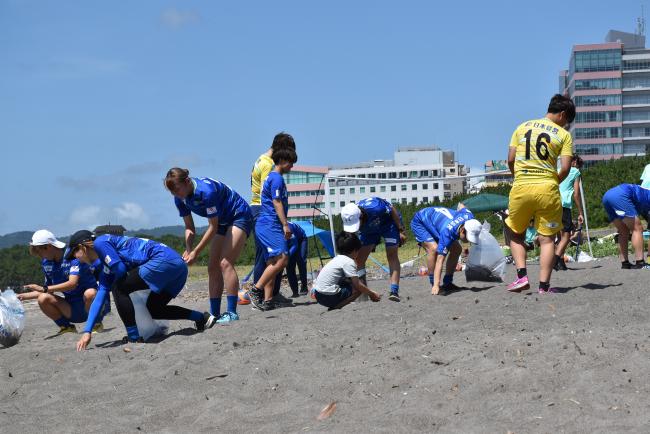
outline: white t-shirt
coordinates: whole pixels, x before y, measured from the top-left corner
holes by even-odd
[[[341,291],[341,286],[349,285],[349,279],[353,277],[358,277],[358,273],[355,262],[353,259],[345,255],[338,255],[326,264],[318,275],[313,288],[318,292],[324,294],[336,294]]]
[[[647,165],[646,165],[644,170],[640,178],[642,181],[641,187],[645,188],[650,189],[650,164],[649,164]]]

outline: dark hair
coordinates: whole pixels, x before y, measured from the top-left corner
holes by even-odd
[[[164,180],[164,183],[167,189],[171,191],[175,186],[184,182],[189,178],[189,170],[175,167],[168,171]]]
[[[338,252],[345,255],[348,255],[356,251],[360,250],[362,246],[360,241],[358,237],[355,233],[350,233],[343,231],[337,235],[336,240],[336,244]]]
[[[290,149],[295,150],[296,148],[295,141],[291,135],[284,132],[280,132],[274,137],[273,142],[271,148],[273,152],[282,149]]]
[[[272,157],[275,164],[279,164],[282,161],[293,163],[296,163],[298,158],[295,150],[287,148],[283,148],[273,152]]]
[[[568,97],[560,94],[557,94],[552,97],[547,110],[547,113],[558,114],[565,111],[567,123],[572,123],[575,118],[576,112],[575,106],[572,100]]]
[[[580,156],[576,155],[575,155],[572,157],[572,161],[576,163],[576,167],[578,168],[582,168],[583,164],[583,160]]]

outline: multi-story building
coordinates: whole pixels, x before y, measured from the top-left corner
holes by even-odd
[[[559,79],[560,92],[569,95],[576,104],[576,118],[570,129],[574,140],[575,150],[586,162],[644,154],[650,151],[650,50],[645,48],[645,37],[641,32],[634,34],[611,30],[607,35],[604,43],[584,45],[575,45],[572,50],[569,69],[561,72]]]
[[[323,216],[324,209],[325,205],[324,200],[325,176],[328,172],[328,167],[308,166],[295,165],[289,173],[284,176],[289,196],[288,200],[289,202],[288,218],[293,221],[298,220],[309,220]]]
[[[455,161],[454,151],[444,151],[437,147],[400,147],[394,154],[394,160],[382,160],[335,167],[330,166],[328,188],[329,207],[334,214],[339,214],[341,208],[350,202],[355,202],[365,197],[376,196],[389,200],[393,203],[416,204],[437,202],[465,192],[467,188],[466,178],[457,178],[468,174],[465,166]]]
[[[513,182],[513,177],[509,170],[506,160],[492,160],[486,162],[484,166],[485,178],[485,186],[491,187],[496,186],[504,183],[509,184]],[[507,173],[490,174],[490,172],[503,172],[507,170]]]

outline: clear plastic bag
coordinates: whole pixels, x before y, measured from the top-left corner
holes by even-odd
[[[14,346],[19,340],[25,327],[25,311],[21,301],[17,297],[13,290],[6,290],[0,293],[0,345],[7,347]]]
[[[147,299],[151,290],[141,290],[131,293],[130,296],[134,306],[136,323],[140,336],[146,341],[152,337],[166,334],[169,327],[169,321],[165,320],[156,320],[152,319],[151,315],[146,306]]]
[[[479,243],[471,247],[467,261],[465,272],[467,282],[468,281],[502,282],[505,274],[507,262],[502,249],[496,239],[490,234],[490,224],[484,221],[479,238]]]

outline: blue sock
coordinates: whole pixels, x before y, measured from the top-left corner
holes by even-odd
[[[58,319],[53,321],[60,327],[69,327],[71,324],[68,319],[63,316],[62,316]]]
[[[140,336],[137,326],[130,326],[126,327],[127,334],[129,339],[134,340],[136,340],[141,337]]]
[[[227,311],[229,312],[236,313],[237,309],[237,304],[239,297],[236,295],[227,295]]]
[[[203,314],[203,313],[196,311],[192,310],[189,317],[189,320],[194,321],[202,321],[204,317]]]
[[[452,283],[453,281],[453,274],[448,274],[443,277],[443,283],[444,285],[448,285]]]
[[[214,316],[218,318],[220,315],[221,297],[217,297],[215,298],[210,298],[210,313]]]
[[[434,283],[434,275],[432,274],[430,274],[428,275],[430,284],[433,285]]]
[[[398,293],[399,289],[399,284],[391,284],[390,287],[390,292],[393,293]]]

